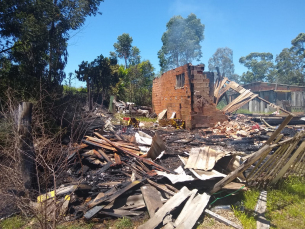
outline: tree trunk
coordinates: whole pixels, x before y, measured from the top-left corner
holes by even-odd
[[[127,69],[127,58],[123,58],[125,59],[125,69]]]
[[[23,102],[19,104],[18,115],[18,133],[19,137],[18,144],[18,154],[20,158],[20,164],[21,174],[23,182],[24,187],[28,190],[33,188],[33,184],[36,176],[35,169],[35,154],[33,145],[32,134],[31,124],[32,118],[32,103],[27,102]]]

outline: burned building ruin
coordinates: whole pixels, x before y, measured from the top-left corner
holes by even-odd
[[[224,112],[218,110],[214,101],[214,73],[204,71],[204,65],[200,65],[194,66],[190,64],[187,64],[168,71],[162,74],[162,76],[154,79],[152,93],[152,103],[154,111],[158,114],[167,108],[167,117],[170,118],[174,111],[176,114],[176,118],[185,120],[185,127],[188,129],[214,126],[218,122],[222,122],[228,119]]]

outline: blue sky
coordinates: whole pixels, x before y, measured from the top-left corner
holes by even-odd
[[[202,45],[203,56],[200,62],[205,63],[207,68],[209,58],[213,55],[217,48],[226,47],[232,48],[236,74],[241,74],[247,69],[237,62],[241,56],[245,56],[252,52],[271,52],[275,56],[280,53],[283,48],[289,48],[292,40],[300,33],[305,31],[305,0],[299,0],[231,0],[155,0],[151,1],[145,0],[106,0],[100,4],[99,11],[103,13],[94,17],[88,17],[83,27],[77,31],[71,31],[71,38],[68,45],[69,58],[65,73],[74,72],[82,61],[92,61],[99,55],[109,56],[109,51],[114,51],[113,45],[117,40],[117,36],[128,32],[133,39],[133,45],[138,47],[141,52],[142,59],[150,60],[158,73],[159,69],[157,53],[162,45],[161,38],[166,29],[166,24],[170,18],[176,15],[186,17],[193,12],[201,21],[205,25],[204,38]],[[80,81],[74,80],[73,86],[85,86]],[[118,62],[124,64],[123,59]],[[193,64],[198,64],[194,60]]]

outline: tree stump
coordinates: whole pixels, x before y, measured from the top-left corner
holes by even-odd
[[[32,103],[27,102],[23,102],[19,104],[17,126],[18,124],[18,133],[19,137],[18,142],[18,152],[20,160],[20,167],[22,179],[24,187],[28,190],[33,188],[33,182],[36,175],[35,172],[35,154],[33,145],[32,132],[31,124],[32,120]]]

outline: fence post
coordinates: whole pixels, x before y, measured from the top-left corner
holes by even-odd
[[[33,188],[33,183],[35,176],[35,154],[33,145],[31,124],[32,120],[32,103],[27,102],[23,102],[19,104],[18,113],[18,118],[17,127],[19,137],[18,144],[18,152],[20,159],[20,164],[21,174],[23,182],[24,187],[29,190]]]

